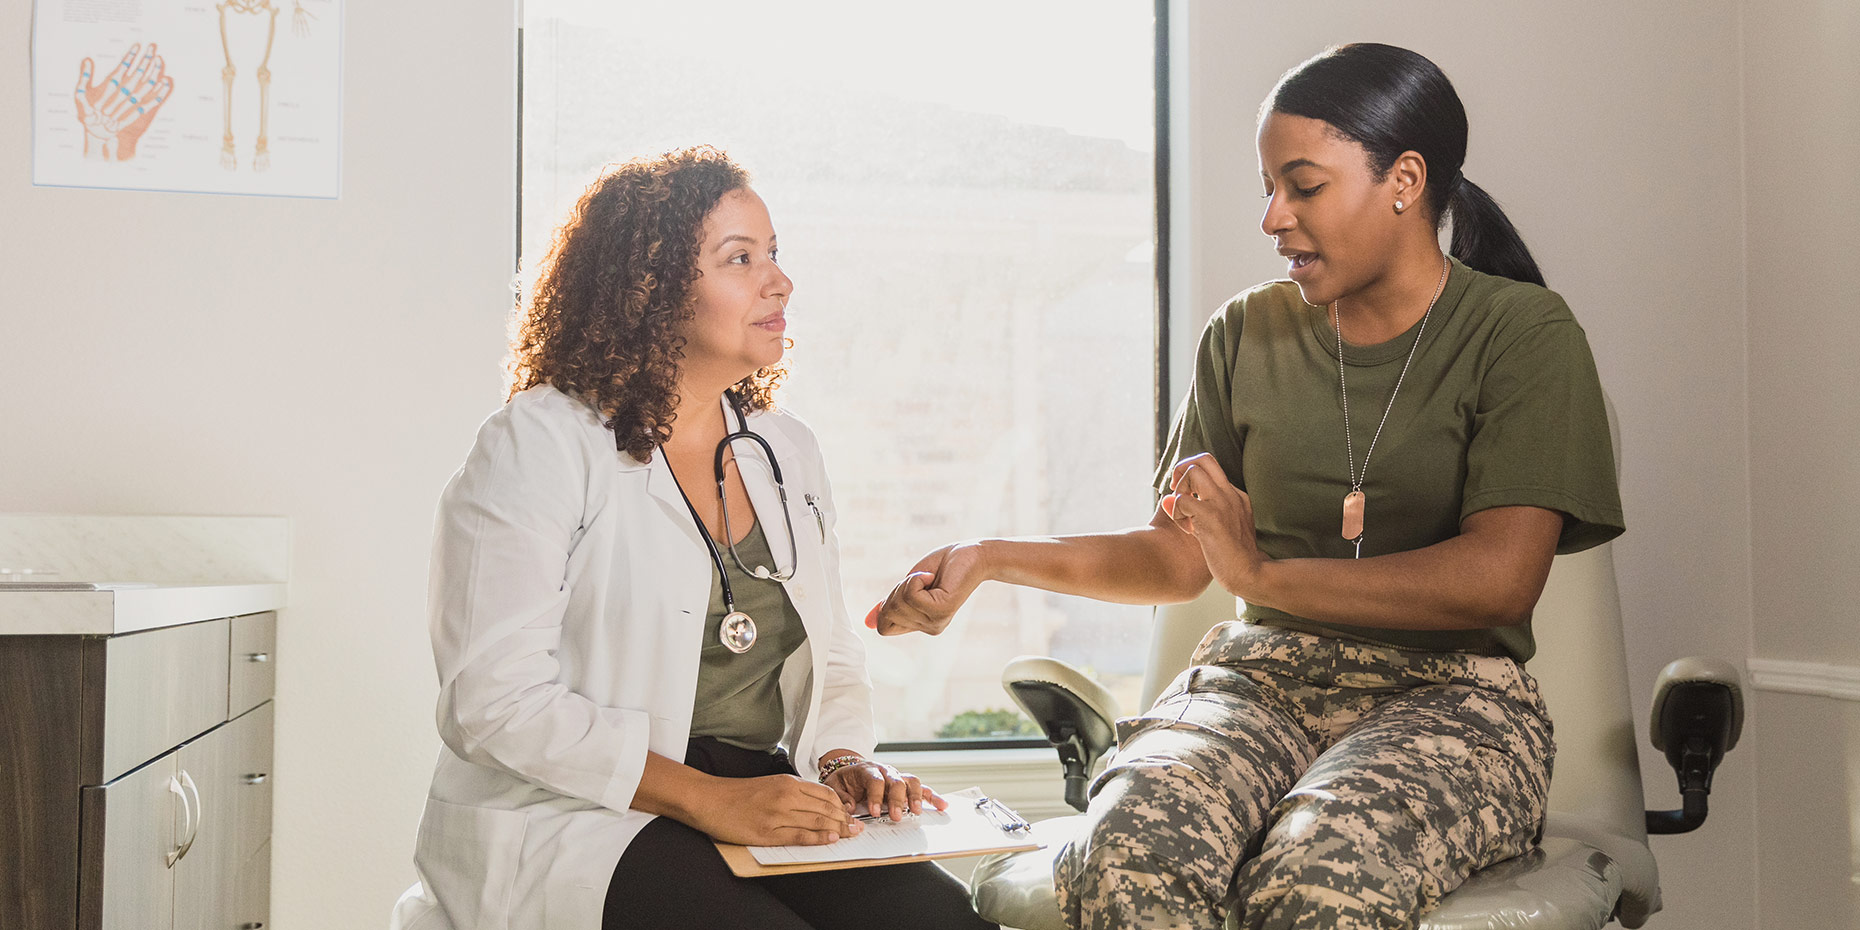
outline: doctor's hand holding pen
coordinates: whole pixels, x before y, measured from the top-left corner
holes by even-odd
[[[822,845],[860,833],[864,827],[852,817],[840,795],[827,786],[787,774],[734,778],[709,775],[651,752],[632,807],[678,820],[717,841],[753,846]]]

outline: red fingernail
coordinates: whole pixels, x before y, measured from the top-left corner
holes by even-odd
[[[867,628],[877,630],[877,617],[883,603],[874,606],[865,618],[864,623]]]

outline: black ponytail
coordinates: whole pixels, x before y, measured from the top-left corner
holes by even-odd
[[[1278,112],[1320,120],[1367,150],[1371,172],[1380,182],[1401,154],[1411,150],[1421,155],[1429,168],[1425,202],[1437,228],[1450,216],[1453,222],[1450,254],[1475,270],[1540,285],[1545,281],[1527,246],[1497,203],[1487,193],[1461,175],[1469,133],[1463,104],[1445,74],[1427,58],[1409,50],[1381,44],[1360,43],[1333,47],[1285,73],[1267,99],[1261,113]]]
[[[1483,272],[1542,286],[1545,282],[1540,270],[1522,239],[1499,205],[1481,188],[1462,177],[1458,181],[1448,200],[1448,209],[1452,219],[1451,254],[1470,267]]]

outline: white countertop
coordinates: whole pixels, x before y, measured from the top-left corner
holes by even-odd
[[[286,587],[283,583],[211,584],[177,584],[125,585],[114,589],[94,591],[24,591],[0,589],[0,635],[62,634],[111,635],[284,608]]]

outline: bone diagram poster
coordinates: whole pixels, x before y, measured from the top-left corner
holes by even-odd
[[[33,183],[51,186],[334,198],[340,187],[341,0],[34,0],[32,49]]]

